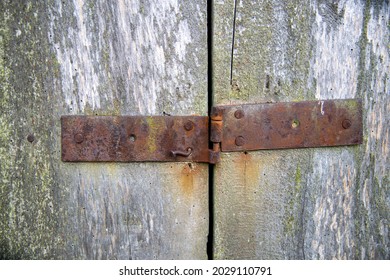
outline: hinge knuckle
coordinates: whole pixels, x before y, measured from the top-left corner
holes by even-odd
[[[211,120],[210,140],[210,141],[214,143],[218,143],[222,142],[223,120]]]
[[[220,162],[220,151],[209,150],[209,163],[212,164],[216,164]]]
[[[210,118],[210,141],[213,143],[221,143],[222,141],[223,124],[223,120],[224,108],[220,107],[212,107]]]
[[[215,164],[219,162],[220,160],[220,146],[222,141],[223,123],[223,118],[224,108],[220,107],[212,107],[211,113],[210,116],[210,140],[213,144],[213,150],[210,150],[210,154],[209,159],[210,157],[210,163]]]
[[[222,121],[223,118],[224,108],[220,107],[216,106],[218,107],[212,107],[210,117],[211,120],[218,121]]]

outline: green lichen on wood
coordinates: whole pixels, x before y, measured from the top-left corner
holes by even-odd
[[[368,78],[366,74],[366,52],[368,41],[367,34],[368,28],[368,24],[371,17],[370,9],[370,5],[369,5],[371,1],[369,0],[366,5],[364,10],[363,19],[363,23],[362,30],[359,42],[360,53],[359,66],[359,74],[357,84],[357,91],[356,93],[358,97],[363,97],[364,95],[366,83],[366,79]]]
[[[9,194],[9,187],[11,180],[9,172],[10,168],[9,157],[12,156],[11,143],[12,128],[11,128],[7,114],[5,114],[9,109],[10,94],[11,86],[9,80],[11,72],[7,66],[6,46],[10,37],[10,31],[7,25],[7,21],[9,20],[8,14],[4,11],[4,16],[0,22],[0,110],[1,112],[0,117],[0,196],[0,259],[9,259],[18,258],[16,252],[11,252],[7,236],[9,232],[8,215],[8,211],[6,211],[8,206],[5,199]],[[0,7],[2,8],[3,2]]]
[[[50,258],[54,253],[52,241],[54,236],[56,226],[55,211],[53,201],[54,184],[51,163],[46,149],[52,145],[52,137],[51,124],[47,122],[46,116],[52,114],[50,108],[43,105],[47,99],[44,86],[45,80],[50,74],[45,66],[45,57],[48,52],[42,39],[47,36],[40,20],[41,8],[30,2],[22,4],[16,3],[3,3],[4,18],[1,22],[1,43],[0,47],[1,63],[0,77],[2,86],[0,92],[1,96],[0,105],[2,113],[0,117],[0,159],[1,163],[0,172],[1,177],[0,188],[1,197],[0,246],[1,258]],[[30,143],[26,138],[30,134],[34,135],[34,140]]]
[[[283,229],[285,237],[284,243],[284,247],[292,248],[293,251],[295,251],[293,258],[304,258],[303,249],[304,251],[303,245],[304,246],[302,239],[303,239],[303,222],[302,217],[304,210],[305,201],[304,192],[306,187],[303,181],[301,167],[301,163],[299,163],[296,168],[294,176],[294,184],[288,190],[287,201],[285,205],[284,216],[284,229]],[[291,250],[286,250],[287,256],[291,257],[287,252]]]
[[[373,132],[379,130],[377,119],[372,119],[375,114],[380,110],[386,110],[382,105],[386,100],[386,95],[377,91],[372,84],[372,80],[377,81],[379,77],[378,68],[378,63],[384,64],[383,57],[373,52],[375,47],[368,36],[370,22],[378,20],[378,15],[381,8],[378,7],[378,1],[367,1],[365,6],[362,30],[359,42],[360,53],[359,66],[359,72],[357,90],[357,95],[367,102],[363,102],[363,123],[364,139],[362,147],[356,149],[357,171],[357,180],[355,191],[356,203],[355,214],[355,237],[356,241],[355,252],[355,258],[370,259],[383,259],[388,258],[389,254],[388,244],[388,234],[386,229],[389,225],[389,205],[385,198],[389,187],[385,182],[387,177],[377,173],[379,157],[384,156],[380,147],[385,144],[384,138],[374,138]],[[388,169],[388,163],[385,163],[385,170]],[[386,80],[387,73],[383,76]],[[384,137],[383,131],[380,137]]]
[[[313,52],[313,47],[311,34],[312,18],[310,7],[301,1],[292,0],[281,3],[276,3],[272,1],[266,1],[262,3],[247,4],[243,7],[239,5],[237,9],[234,49],[232,58],[233,62],[231,88],[225,90],[230,90],[226,98],[240,102],[293,100],[298,101],[306,99],[310,96],[314,96],[315,88],[307,88],[310,70],[310,58]],[[219,57],[225,53],[216,51],[215,55]],[[256,17],[256,21],[251,20]],[[218,95],[223,94],[218,91]]]
[[[286,7],[288,27],[289,48],[287,48],[287,52],[288,62],[287,67],[291,76],[290,80],[286,83],[286,81],[281,84],[286,84],[286,86],[283,90],[285,91],[287,96],[291,96],[292,99],[296,101],[308,100],[314,96],[315,89],[308,89],[307,87],[310,71],[310,59],[313,54],[313,48],[311,31],[313,22],[310,6],[304,1],[294,1],[296,0],[286,2]]]

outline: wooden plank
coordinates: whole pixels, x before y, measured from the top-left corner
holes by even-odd
[[[65,115],[207,115],[207,74],[206,1],[85,1],[1,1],[0,44],[1,59],[0,120],[0,258],[52,259],[207,259],[206,250],[208,227],[208,164],[186,163],[129,163],[123,164],[61,163],[60,134],[60,116]]]
[[[219,259],[389,259],[389,144],[389,71],[390,63],[389,48],[389,23],[390,7],[387,1],[345,1],[341,2],[292,0],[286,1],[238,1],[214,1],[214,16],[213,73],[215,105],[222,105],[267,102],[359,98],[363,99],[363,144],[359,146],[330,148],[231,153],[223,153],[215,171],[215,192],[214,205],[215,213],[214,258]]]

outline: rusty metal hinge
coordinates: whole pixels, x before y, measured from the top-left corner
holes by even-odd
[[[348,100],[336,100],[234,105],[213,107],[210,117],[202,116],[65,116],[61,117],[62,129],[62,161],[108,162],[155,161],[186,161],[215,163],[219,162],[220,152],[247,151],[267,149],[300,148],[362,144],[362,116],[361,101],[353,98]]]

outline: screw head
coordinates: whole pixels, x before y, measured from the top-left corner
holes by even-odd
[[[245,138],[241,136],[238,136],[237,138],[236,136],[235,143],[237,146],[243,146],[245,143]]]
[[[29,134],[27,137],[27,141],[31,143],[35,141],[35,138],[33,134]]]
[[[245,115],[244,111],[240,109],[239,109],[235,111],[234,115],[236,119],[240,119],[244,117]]]
[[[352,124],[352,123],[349,119],[345,119],[344,121],[343,119],[342,126],[345,130],[346,129],[350,128]]]
[[[187,131],[191,131],[194,127],[194,123],[191,121],[187,121],[184,125],[185,130]]]
[[[84,141],[84,137],[82,133],[78,133],[76,134],[75,134],[74,138],[75,142],[79,144],[83,142]]]

